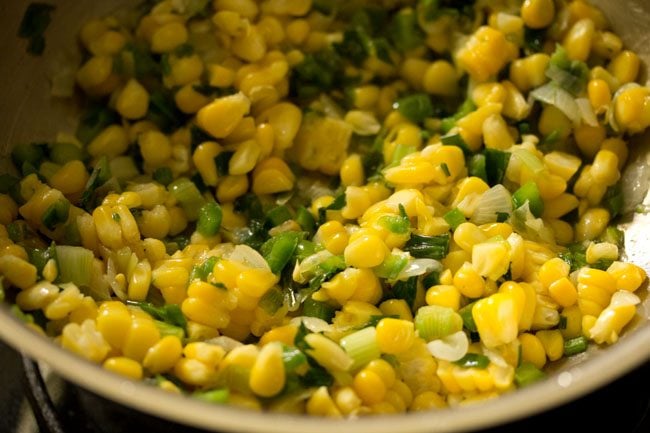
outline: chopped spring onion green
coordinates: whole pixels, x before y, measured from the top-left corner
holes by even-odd
[[[450,234],[445,234],[437,236],[433,236],[415,235],[414,233],[404,247],[404,251],[410,253],[411,256],[418,258],[427,258],[439,260],[443,259],[448,253],[450,241]]]
[[[48,248],[44,249],[30,249],[28,252],[29,260],[37,269],[38,274],[42,276],[42,272],[45,266],[50,260],[54,260],[58,269],[58,264],[56,252],[56,246],[53,242]],[[58,271],[56,275],[60,275],[60,271]]]
[[[398,253],[396,254],[391,254],[386,257],[382,264],[375,268],[374,267],[375,274],[381,278],[384,278],[390,281],[396,280],[400,274],[407,266],[409,262],[408,254]]]
[[[348,335],[340,340],[340,344],[352,359],[353,363],[350,371],[354,371],[364,366],[369,362],[380,357],[381,353],[376,338],[376,329],[373,327],[367,327],[367,328],[360,330]]]
[[[155,320],[154,322],[156,326],[160,333],[161,338],[167,336],[174,336],[178,338],[182,341],[185,337],[185,331],[183,328],[176,326],[170,324],[159,320]]]
[[[434,305],[430,305],[419,308],[414,319],[414,323],[420,337],[428,341],[445,337],[461,330],[463,326],[463,321],[460,315],[455,312],[451,308]]]
[[[461,224],[466,222],[466,219],[463,213],[457,208],[456,208],[446,213],[443,217],[447,223],[448,223],[452,230],[454,230]]]
[[[395,103],[394,107],[406,118],[418,124],[434,114],[434,110],[429,95],[421,93],[418,93],[401,98]]]
[[[33,55],[41,55],[45,48],[45,42],[44,33],[51,21],[51,14],[57,7],[46,3],[33,2],[27,7],[19,27],[18,36],[29,40],[27,51]]]
[[[296,213],[296,221],[305,232],[312,233],[315,229],[316,223],[315,219],[311,213],[306,208],[301,206],[298,209]]]
[[[275,227],[280,225],[286,221],[292,219],[292,215],[287,206],[283,205],[274,208],[268,211],[266,216],[267,218],[267,222],[270,227]]]
[[[41,221],[44,227],[49,230],[53,230],[60,224],[66,222],[69,216],[70,206],[70,202],[66,199],[60,199],[50,205],[45,211],[42,216]]]
[[[62,165],[71,161],[80,160],[84,160],[85,156],[83,149],[76,145],[71,143],[55,143],[50,146],[49,153],[50,158],[54,163]]]
[[[487,368],[490,362],[489,358],[487,356],[475,353],[467,353],[464,357],[459,360],[453,363],[464,368],[474,368],[483,369]]]
[[[180,178],[169,185],[168,189],[180,204],[185,212],[187,217],[190,221],[194,221],[198,219],[200,214],[200,210],[205,203],[205,200],[194,183],[186,178]]]
[[[401,299],[405,300],[408,306],[413,310],[417,294],[417,277],[412,277],[405,281],[400,280],[400,281],[395,282],[391,289],[392,295],[391,297],[395,299]]]
[[[92,277],[91,271],[93,266],[94,254],[91,250],[76,246],[58,245],[56,248],[56,257],[58,264],[59,273],[58,277],[58,281],[65,283],[71,282],[79,286],[87,286],[91,283]]]
[[[179,306],[175,304],[170,304],[159,307],[154,306],[152,303],[127,301],[127,303],[138,307],[153,317],[153,318],[174,326],[184,329],[186,330],[187,322]]]
[[[380,217],[379,222],[380,225],[385,228],[392,233],[397,234],[405,234],[409,233],[411,225],[410,220],[404,209],[403,205],[399,204],[400,216],[387,215]]]
[[[456,146],[460,148],[465,155],[471,155],[472,153],[467,144],[459,133],[454,133],[456,134],[451,134],[441,137],[441,142],[445,145]]]
[[[275,286],[270,289],[260,298],[259,305],[266,312],[271,316],[277,313],[277,312],[284,304],[284,294],[280,288]]]
[[[588,347],[588,340],[583,336],[578,337],[574,338],[564,341],[564,356],[572,356],[586,351]]]
[[[215,256],[211,256],[201,263],[194,266],[191,272],[189,280],[190,282],[196,279],[199,279],[203,281],[206,281],[208,277],[212,272],[216,263],[219,259]]]
[[[504,177],[511,157],[511,153],[495,149],[485,149],[484,153],[486,159],[485,163],[488,185],[493,186],[502,183]]]
[[[489,182],[488,179],[486,164],[486,156],[483,154],[474,154],[468,161],[468,172],[469,176],[477,177],[483,180],[487,183]]]
[[[546,375],[531,363],[527,362],[522,362],[520,366],[515,369],[515,380],[519,387],[523,387],[529,385],[545,378]]]
[[[537,185],[534,181],[530,181],[519,188],[512,196],[512,201],[515,208],[519,208],[528,202],[531,213],[537,218],[541,217],[544,211],[544,203]]]
[[[623,248],[624,244],[624,232],[616,227],[614,226],[609,226],[601,236],[599,240],[603,242],[608,242],[618,246],[619,248]]]
[[[173,180],[173,173],[169,167],[158,167],[154,172],[152,178],[157,182],[164,186],[168,186]]]
[[[20,168],[26,163],[30,163],[33,167],[38,167],[43,159],[45,158],[45,149],[46,145],[37,143],[29,143],[15,146],[11,154],[12,159],[16,166]]]
[[[331,322],[335,314],[336,310],[335,308],[325,302],[317,301],[309,297],[303,302],[302,306],[303,310],[302,312],[303,316],[319,318],[327,322]]]
[[[93,208],[96,200],[95,194],[97,189],[110,180],[111,176],[111,172],[109,162],[107,157],[103,156],[98,160],[87,182],[81,199],[80,204],[84,209],[89,210]]]
[[[226,389],[221,389],[206,391],[197,391],[192,394],[192,397],[209,403],[218,404],[224,404],[228,402],[230,395],[229,389],[225,388]]]
[[[288,373],[290,373],[307,366],[308,364],[307,356],[300,350],[296,348],[284,345],[283,346],[283,354],[282,354],[285,371]]]
[[[268,263],[273,273],[279,274],[289,262],[293,256],[296,249],[301,239],[302,235],[296,232],[283,232],[271,238],[262,245],[261,250],[262,254]]]
[[[612,219],[619,215],[620,215],[624,203],[624,199],[623,190],[620,182],[608,188],[603,198],[603,202],[606,208],[610,213]]]
[[[201,207],[199,211],[199,216],[197,224],[197,231],[202,235],[208,237],[214,236],[219,233],[223,216],[221,207],[216,202],[208,202]]]
[[[477,327],[474,321],[473,315],[472,314],[472,310],[475,303],[473,302],[461,308],[458,312],[462,319],[464,328],[473,333],[478,331]]]
[[[423,36],[418,24],[415,12],[409,9],[404,9],[393,16],[393,19],[388,30],[390,39],[397,50],[401,52],[405,52],[415,48],[422,44]]]

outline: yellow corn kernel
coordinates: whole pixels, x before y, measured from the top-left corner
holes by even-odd
[[[271,287],[277,283],[278,279],[270,270],[262,269],[256,269],[253,268],[242,271],[237,278],[237,285],[242,292],[247,295],[253,297],[258,298],[264,295]]]
[[[461,295],[458,289],[452,285],[441,285],[443,284],[433,286],[426,291],[425,300],[428,305],[436,305],[450,308],[457,312],[460,307],[460,297]]]
[[[422,84],[425,91],[433,95],[448,96],[454,96],[458,90],[458,73],[452,64],[443,60],[439,60],[429,64],[424,73]]]
[[[97,157],[105,155],[110,158],[113,158],[123,153],[127,150],[129,143],[126,131],[122,126],[117,125],[113,125],[106,128],[89,143],[87,148],[88,152],[91,156]]]
[[[295,177],[285,162],[279,158],[270,158],[258,163],[253,173],[253,192],[258,195],[273,194],[285,191],[289,191],[293,188]]]
[[[174,99],[177,106],[183,113],[189,114],[193,114],[197,112],[202,108],[209,104],[211,101],[208,97],[196,91],[194,86],[199,83],[195,82],[184,85],[176,92]]]
[[[353,388],[347,386],[340,388],[335,391],[333,397],[337,407],[344,415],[349,415],[358,411],[362,404],[361,399],[357,395]]]
[[[124,341],[122,351],[125,356],[140,362],[143,360],[148,350],[160,340],[160,333],[153,320],[141,318],[133,318],[132,322]]]
[[[122,117],[132,120],[141,118],[147,113],[149,105],[149,94],[145,88],[135,79],[130,79],[119,94],[116,101],[116,109]]]
[[[306,411],[309,415],[324,416],[339,418],[341,417],[341,413],[332,399],[329,394],[326,386],[320,386],[311,396],[307,402],[306,407]]]
[[[522,357],[523,361],[529,362],[539,369],[542,369],[546,363],[546,352],[540,339],[535,335],[528,333],[522,333],[519,337],[520,345],[521,343]]]
[[[131,326],[132,320],[131,315],[125,305],[120,302],[114,301],[102,303],[99,308],[97,318],[97,329],[103,336],[110,346],[116,349],[121,350],[123,346],[128,332]]]
[[[221,146],[215,142],[205,142],[196,147],[192,157],[193,161],[205,184],[209,186],[217,186],[218,175],[216,165],[214,160],[222,150]]]
[[[478,228],[475,224],[469,223],[463,223],[457,227],[453,234],[454,242],[460,246],[464,251],[471,252],[474,245],[484,242],[488,239],[484,232]]]
[[[578,274],[578,304],[582,313],[586,315],[598,316],[603,309],[608,305],[612,294],[616,288],[616,281],[613,276],[604,271],[585,267],[580,270]]]
[[[0,257],[0,275],[2,275],[12,284],[21,289],[25,290],[31,287],[36,283],[37,275],[37,270],[35,266],[23,259],[12,255],[4,255]]]
[[[521,8],[521,16],[527,26],[534,29],[540,29],[549,26],[552,22],[555,16],[555,3],[551,0],[525,0]]]
[[[356,374],[352,386],[356,393],[366,405],[369,405],[379,403],[384,399],[387,389],[385,383],[379,375],[373,371],[366,368]]]
[[[157,205],[152,210],[148,211],[147,210],[143,211],[139,223],[140,230],[145,237],[161,239],[167,236],[171,227],[171,218],[166,207],[161,205]]]
[[[495,281],[507,272],[510,264],[510,247],[508,241],[498,239],[475,244],[472,249],[472,257],[471,261],[474,268],[481,276],[490,278]]]
[[[609,150],[600,150],[596,155],[592,165],[590,174],[594,182],[608,186],[614,185],[620,179],[620,173],[618,169],[618,158],[616,154]]]
[[[283,325],[285,326],[276,327],[266,332],[260,339],[260,345],[263,346],[270,342],[277,341],[283,343],[287,345],[292,345],[294,342],[295,336],[297,332],[297,327],[294,325]]]
[[[409,321],[405,320],[389,318],[384,318],[376,325],[376,337],[379,348],[383,353],[392,354],[397,354],[407,351],[413,343],[415,338],[415,333],[413,323]],[[392,386],[387,383],[387,387]]]
[[[595,24],[591,19],[586,18],[578,21],[573,25],[563,40],[563,45],[567,51],[568,57],[572,60],[576,60],[586,62],[589,57],[595,33]]]
[[[269,343],[262,348],[251,370],[249,384],[252,391],[257,395],[264,397],[271,397],[279,393],[283,388],[285,384],[285,373],[282,355],[282,346],[278,343]]]
[[[413,319],[412,313],[410,308],[405,300],[401,299],[391,299],[383,302],[379,305],[379,308],[384,315],[391,316],[397,316],[399,319],[412,321]]]
[[[472,93],[472,99],[477,106],[480,107],[490,104],[503,104],[507,96],[507,90],[499,83],[480,83],[482,84],[477,84]]]
[[[593,79],[589,81],[588,88],[588,96],[592,107],[597,115],[605,113],[608,109],[611,103],[612,97],[611,91],[609,85],[603,79]]]
[[[543,110],[539,120],[538,127],[540,132],[543,136],[547,136],[553,133],[557,134],[559,140],[564,140],[570,135],[573,125],[569,118],[561,111],[553,105],[546,105]]]
[[[208,67],[209,85],[222,88],[228,87],[233,85],[235,78],[235,73],[233,70],[222,65],[213,64]]]
[[[58,320],[66,318],[70,313],[80,307],[84,298],[83,294],[81,294],[79,290],[75,285],[70,283],[62,286],[63,290],[58,294],[57,298],[47,305],[44,309],[45,316],[50,320]]]
[[[152,52],[160,54],[172,51],[181,45],[187,42],[188,38],[188,31],[184,24],[180,22],[171,22],[161,26],[152,33],[151,38],[151,48]]]
[[[627,262],[622,262],[614,261],[607,270],[607,273],[611,275],[616,281],[616,290],[623,290],[633,292],[637,290],[643,283],[647,277],[644,269],[634,264]]]
[[[142,380],[143,375],[142,365],[138,362],[125,357],[112,357],[105,360],[103,364],[103,368],[131,379],[136,380]]]
[[[546,219],[556,219],[565,215],[578,208],[579,204],[579,201],[576,196],[567,193],[563,193],[558,196],[545,202],[543,217]]]
[[[10,196],[5,194],[0,194],[0,225],[8,225],[16,219],[18,214],[18,206]]]
[[[66,195],[70,195],[82,192],[89,177],[89,175],[83,162],[78,160],[73,160],[62,166],[54,175],[49,178],[49,184],[54,188]]]
[[[490,77],[495,75],[510,61],[517,57],[515,45],[509,42],[503,33],[490,27],[483,26],[476,31],[458,53],[458,60],[461,66],[468,71],[475,80],[481,82],[487,81]]]
[[[197,341],[203,341],[218,337],[219,333],[217,329],[208,326],[192,321],[188,321],[187,326],[187,335],[188,341],[192,342]]]
[[[552,229],[557,243],[558,245],[567,246],[573,242],[574,236],[573,226],[565,221],[558,219],[551,219],[545,221],[548,226]]]
[[[231,134],[244,117],[250,111],[250,102],[248,98],[241,93],[223,97],[202,108],[197,115],[197,124],[204,130],[216,138],[224,138]]]
[[[273,106],[265,111],[260,115],[259,119],[272,125],[275,137],[274,144],[276,149],[286,149],[292,146],[294,140],[300,128],[302,119],[302,113],[298,107],[291,103],[283,102]]]
[[[378,235],[370,234],[362,234],[355,238],[351,238],[349,243],[345,248],[343,254],[347,265],[359,268],[369,268],[377,266],[381,264],[388,253],[388,248]]]
[[[605,343],[612,344],[617,341],[622,330],[632,319],[636,313],[636,305],[641,302],[637,296],[627,291],[621,291],[615,293],[606,309],[602,311],[593,325],[589,326],[585,326],[583,321],[583,329],[588,335],[592,339],[599,344]]]
[[[564,338],[569,339],[577,337],[582,334],[582,314],[581,310],[577,304],[573,306],[568,308],[564,308],[562,311],[562,315],[566,320],[566,328],[559,330]]]
[[[490,188],[485,181],[477,177],[468,177],[463,179],[457,183],[456,187],[458,190],[450,207],[456,207],[465,199],[473,195],[480,195],[487,191]]]
[[[128,298],[131,300],[140,301],[144,301],[147,296],[151,282],[151,267],[147,259],[142,261],[138,262],[129,279],[128,292]]]
[[[616,99],[614,109],[615,118],[620,130],[626,130],[632,134],[640,133],[650,125],[650,87],[631,87],[620,92],[620,94]]]
[[[501,115],[497,114],[493,114],[485,119],[482,129],[484,143],[486,148],[497,149],[503,150],[508,149],[514,145],[514,140],[510,132],[507,124]]]
[[[570,267],[565,261],[559,258],[554,258],[547,261],[540,267],[538,275],[540,281],[544,287],[548,289],[552,283],[556,281],[569,275]]]
[[[304,19],[297,19],[292,21],[287,25],[286,30],[286,34],[287,40],[291,43],[295,45],[301,45],[307,38],[311,29],[308,21]]]
[[[578,299],[578,293],[574,285],[566,276],[557,280],[550,285],[548,289],[550,295],[556,303],[563,307],[569,307],[575,304]]]
[[[472,310],[472,315],[476,324],[482,343],[489,347],[494,347],[514,341],[517,337],[519,326],[519,322],[522,312],[517,310],[516,301],[513,295],[508,293],[497,293],[476,302]]]
[[[417,412],[424,411],[428,411],[434,409],[442,409],[448,406],[444,398],[439,394],[435,392],[431,391],[426,391],[416,395],[408,409]]]
[[[249,185],[247,176],[240,176],[230,175],[225,177],[219,185],[217,192],[217,197],[220,203],[231,202],[246,193]]]
[[[608,70],[621,84],[625,84],[635,82],[639,73],[640,67],[640,59],[633,51],[625,50],[615,57],[608,66]]]
[[[267,49],[266,41],[263,35],[259,30],[257,26],[251,26],[243,36],[237,37],[232,41],[231,49],[233,54],[242,59],[249,62],[256,62],[262,59],[266,53]]]
[[[59,288],[51,283],[44,281],[42,281],[20,292],[16,298],[16,304],[23,310],[28,311],[32,311],[46,308],[49,305],[59,297]]]
[[[199,361],[194,359],[180,358],[174,367],[173,372],[176,377],[186,384],[193,386],[207,386],[215,381],[217,377],[217,372]]]
[[[453,284],[462,295],[470,299],[475,299],[483,296],[485,288],[485,281],[476,271],[469,262],[465,262],[455,273],[453,279]]]
[[[186,358],[198,360],[210,368],[217,368],[225,356],[225,350],[220,346],[203,342],[194,342],[186,345],[182,352]]]
[[[555,361],[559,359],[563,356],[564,344],[564,339],[560,330],[541,330],[543,331],[538,331],[535,335],[541,343],[547,356],[550,361]]]
[[[147,370],[153,374],[158,374],[166,372],[172,369],[181,358],[183,350],[181,342],[176,336],[168,335],[159,340],[156,344],[149,348],[143,360],[143,365]]]
[[[113,59],[109,56],[95,56],[90,59],[77,71],[76,78],[78,85],[87,93],[93,93],[93,90],[105,83],[108,80],[112,73],[113,67]]]
[[[254,169],[261,152],[261,148],[255,140],[248,140],[239,144],[229,163],[229,173],[233,175],[244,175],[250,172]]]
[[[147,131],[139,136],[138,142],[142,156],[145,162],[154,167],[160,166],[166,163],[172,156],[172,147],[170,139],[165,135],[158,131]]]
[[[582,165],[582,161],[579,157],[562,152],[554,151],[544,155],[544,163],[547,169],[552,173],[559,176],[566,181],[569,181],[577,172]]]
[[[580,218],[576,226],[576,241],[581,242],[587,240],[592,240],[598,237],[606,228],[611,218],[609,212],[603,208],[593,208],[586,211]]]
[[[68,323],[63,329],[61,336],[61,344],[64,348],[84,357],[92,362],[98,363],[104,360],[110,349],[110,347],[99,332],[95,328],[95,323],[91,320],[86,320],[81,325],[74,323]]]
[[[376,105],[379,98],[380,91],[378,87],[374,85],[366,85],[364,86],[358,86],[353,89],[353,99],[355,107],[364,110],[371,110],[376,108]]]
[[[333,254],[336,255],[342,254],[348,245],[349,237],[346,230],[340,222],[336,221],[328,221],[320,226],[316,234],[316,236],[327,250]]]

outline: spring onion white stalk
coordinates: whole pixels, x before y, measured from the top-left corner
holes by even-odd
[[[373,327],[368,327],[348,335],[340,340],[340,344],[345,350],[348,355],[352,358],[353,362],[351,369],[353,371],[365,365],[369,362],[380,357],[381,353],[376,338],[376,329]]]
[[[92,272],[94,255],[93,252],[82,247],[61,245],[56,247],[57,260],[59,271],[59,281],[66,283],[71,282],[78,286],[89,286],[92,279]]]
[[[481,197],[471,217],[471,222],[477,225],[496,222],[500,215],[507,214],[508,216],[512,214],[512,198],[510,193],[503,185],[499,184],[486,191]]]
[[[577,103],[571,94],[554,83],[549,83],[532,91],[530,96],[534,99],[556,107],[566,115],[575,125],[579,125],[582,117]]]
[[[461,330],[463,325],[462,317],[451,308],[435,305],[420,307],[416,314],[414,321],[415,327],[420,337],[427,341],[438,339],[442,338]]]
[[[593,127],[597,127],[599,125],[597,117],[591,105],[590,101],[586,98],[579,98],[575,100],[575,101],[579,109],[580,114],[583,122],[588,125]]]
[[[451,362],[457,361],[467,354],[469,347],[469,340],[465,332],[461,330],[445,337],[431,341],[427,345],[428,351],[435,357],[439,359]]]

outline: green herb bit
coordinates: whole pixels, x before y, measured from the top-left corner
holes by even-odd
[[[490,362],[488,357],[484,355],[473,353],[467,353],[464,357],[459,360],[453,363],[464,368],[472,368],[483,369],[487,368]]]
[[[45,48],[45,42],[44,33],[51,21],[51,14],[55,9],[54,5],[43,3],[31,3],[26,10],[19,27],[18,36],[29,40],[28,53],[38,56],[42,54]]]
[[[219,233],[223,215],[221,207],[216,202],[209,202],[204,204],[199,211],[199,216],[197,226],[197,231],[202,235],[208,237],[214,236]]]
[[[446,213],[443,217],[450,226],[453,231],[461,224],[466,222],[466,219],[463,213],[457,208],[456,208]]]
[[[80,287],[88,287],[92,280],[92,273],[94,254],[91,250],[78,246],[60,245],[56,247],[56,258],[59,270],[58,281],[64,283],[71,282]]]
[[[305,207],[301,206],[296,212],[296,217],[295,219],[302,229],[310,234],[314,232],[316,225],[315,219],[311,213]]]
[[[155,320],[154,322],[156,326],[159,331],[161,338],[167,336],[173,336],[177,337],[181,342],[185,337],[185,330],[179,326],[175,326],[165,322],[159,320]]]
[[[173,181],[173,173],[169,167],[158,167],[154,172],[152,178],[157,182],[166,187]]]
[[[58,225],[67,221],[69,214],[70,206],[70,202],[66,199],[59,199],[48,207],[43,214],[41,220],[43,226],[49,230],[54,230]]]
[[[532,181],[530,181],[519,188],[512,196],[513,204],[515,209],[519,208],[528,202],[530,211],[535,217],[540,218],[544,211],[544,203],[539,189],[536,183]]]
[[[478,332],[478,330],[473,318],[472,312],[475,302],[474,302],[465,306],[458,311],[463,321],[463,327],[469,331],[473,333]]]
[[[317,301],[309,297],[304,301],[302,306],[303,310],[302,314],[305,316],[318,318],[327,322],[331,322],[335,314],[336,310],[334,307],[324,302]]]
[[[382,216],[379,220],[379,224],[383,227],[390,231],[391,233],[403,235],[410,233],[411,224],[410,220],[402,204],[399,204],[400,216],[388,215]]]
[[[227,403],[229,399],[230,393],[228,389],[216,389],[218,390],[202,391],[197,391],[192,394],[192,397],[209,403],[218,404],[223,404]]]
[[[404,251],[410,253],[411,256],[418,258],[428,258],[438,260],[443,259],[448,253],[450,241],[450,234],[445,234],[437,236],[431,236],[417,235],[413,234],[407,243],[405,244]]]
[[[160,307],[156,307],[152,303],[146,302],[139,302],[127,301],[127,304],[133,305],[138,307],[153,317],[153,318],[174,326],[175,326],[186,330],[187,322],[179,306],[174,304],[165,305]]]
[[[532,384],[545,378],[547,376],[530,362],[524,362],[515,369],[515,381],[519,387],[524,387]]]
[[[564,355],[568,357],[581,353],[586,351],[588,347],[588,340],[584,336],[580,336],[572,339],[566,340],[564,343]]]
[[[96,190],[107,182],[111,177],[111,172],[109,163],[107,157],[103,156],[99,160],[93,170],[87,182],[80,202],[80,206],[87,210],[90,210],[94,207],[95,195]]]
[[[207,281],[208,276],[213,272],[214,267],[219,259],[215,256],[213,256],[208,258],[200,264],[195,265],[192,270],[190,276],[190,282],[196,279],[200,279],[202,281]]]
[[[421,45],[423,41],[423,35],[418,24],[416,14],[411,10],[402,10],[394,15],[388,30],[390,39],[397,50],[401,52],[405,52],[413,49]]]
[[[420,123],[434,114],[434,109],[429,95],[423,93],[419,93],[408,96],[402,98],[397,101],[394,106],[404,117],[416,123]]]
[[[260,298],[259,305],[262,308],[271,316],[275,315],[280,308],[284,305],[284,293],[279,287],[275,286],[270,289]]]
[[[442,144],[447,145],[456,146],[460,148],[466,156],[472,155],[472,152],[467,144],[459,133],[455,133],[457,134],[452,134],[441,137]]]
[[[486,156],[483,154],[476,154],[471,157],[468,162],[468,173],[470,177],[477,177],[483,180],[487,183],[489,182],[487,173],[486,162]]]
[[[297,348],[283,345],[283,352],[282,354],[284,366],[287,373],[292,373],[303,368],[308,365],[307,357],[302,351]]]
[[[50,260],[54,260],[54,261],[58,268],[56,249],[54,241],[48,248],[44,249],[38,249],[36,248],[28,250],[28,254],[29,260],[37,269],[38,275],[42,276],[42,273],[45,266]],[[57,271],[57,276],[59,273]]]
[[[292,219],[292,215],[288,207],[284,205],[275,207],[267,212],[267,220],[268,226],[272,227],[276,227],[289,220]]]
[[[186,178],[180,178],[168,185],[168,190],[176,199],[184,210],[189,220],[194,221],[198,219],[200,215],[200,211],[205,203],[205,200],[196,186],[193,182]]]
[[[302,237],[302,234],[295,232],[283,232],[273,237],[264,243],[261,248],[262,254],[267,262],[273,273],[280,274],[284,268],[290,261]]]
[[[414,308],[417,295],[417,277],[412,277],[405,281],[398,281],[393,285],[389,294],[389,298],[397,299],[401,299],[405,300],[409,307],[412,309]]]

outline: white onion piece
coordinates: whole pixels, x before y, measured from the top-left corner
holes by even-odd
[[[333,327],[325,321],[321,319],[314,317],[302,316],[291,319],[290,323],[295,326],[299,327],[302,322],[306,328],[310,331],[314,333],[319,333],[328,332],[332,331]]]
[[[612,297],[609,306],[610,307],[614,308],[622,306],[631,305],[637,305],[641,302],[639,297],[633,293],[624,290],[620,290],[615,292]]]
[[[469,346],[469,341],[464,331],[459,331],[441,339],[433,340],[427,344],[427,348],[431,355],[439,359],[451,362],[457,361],[467,354]]]
[[[248,266],[254,268],[265,269],[270,271],[270,267],[262,255],[258,252],[252,248],[246,245],[236,245],[230,254],[226,258],[230,260],[235,261],[246,264]]]
[[[411,277],[422,275],[434,271],[441,271],[443,268],[441,263],[437,260],[424,258],[414,259],[408,263],[405,269],[403,269],[397,277],[397,280],[406,280]]]
[[[639,205],[643,203],[646,198],[650,184],[650,152],[639,156],[629,163],[622,175],[620,183],[622,188],[623,198],[622,214],[627,214],[635,211]]]
[[[491,188],[482,195],[471,217],[471,222],[477,225],[496,222],[499,214],[503,214],[504,213],[510,215],[512,212],[512,199],[510,193],[503,185],[499,184]]]
[[[588,125],[594,127],[598,127],[598,120],[589,100],[585,98],[579,98],[575,100],[575,101],[578,106],[583,122]]]
[[[532,98],[556,107],[566,115],[575,125],[579,125],[582,118],[579,107],[574,98],[570,93],[552,83],[549,83],[534,90],[530,94]]]

